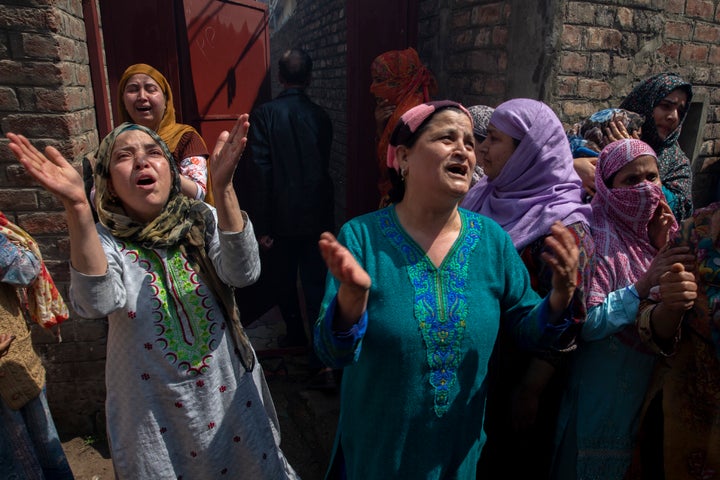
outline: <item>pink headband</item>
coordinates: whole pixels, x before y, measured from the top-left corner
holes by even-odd
[[[418,105],[409,110],[401,116],[391,136],[387,152],[387,167],[399,172],[399,163],[396,157],[397,147],[407,141],[418,129],[422,124],[438,110],[450,107],[458,108],[464,112],[472,122],[472,117],[466,108],[459,103],[448,100],[429,102]]]

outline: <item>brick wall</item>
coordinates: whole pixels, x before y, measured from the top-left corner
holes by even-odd
[[[28,0],[0,3],[0,129],[3,135],[0,141],[0,209],[38,241],[46,263],[64,296],[67,292],[69,247],[62,205],[51,195],[36,186],[10,153],[4,134],[8,132],[23,133],[37,146],[54,145],[68,159],[78,166],[84,153],[97,149],[98,142],[81,2],[70,0]],[[33,333],[36,348],[44,359],[48,374],[48,397],[58,428],[78,433],[90,433],[95,429],[104,401],[104,368],[106,325],[104,321],[84,320],[74,317],[61,326],[62,343],[58,343],[53,336],[37,327]]]
[[[311,99],[326,109],[332,120],[334,129],[331,164],[331,172],[335,187],[335,196],[336,222],[339,227],[344,220],[345,205],[346,137],[347,128],[346,111],[346,71],[345,0],[337,0],[319,1],[315,0],[298,0],[291,19],[277,30],[271,33],[271,71],[273,96],[277,95],[282,88],[278,81],[277,62],[283,52],[292,47],[298,47],[307,51],[313,59],[313,80],[307,92]]]
[[[695,169],[696,201],[706,204],[717,185],[720,153],[720,54],[720,9],[718,0],[646,0],[556,1],[528,2],[524,0],[489,1],[485,0],[420,0],[419,48],[421,56],[437,75],[440,85],[440,94],[468,104],[486,104],[494,106],[506,99],[521,96],[541,99],[550,105],[566,125],[576,122],[600,109],[617,105],[640,80],[652,74],[667,71],[677,72],[693,84],[697,99],[706,98],[708,102],[706,121]]]

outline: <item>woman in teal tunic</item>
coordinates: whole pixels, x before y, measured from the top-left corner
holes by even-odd
[[[472,122],[466,110],[456,102],[444,101],[419,105],[402,116],[391,138],[387,161],[393,185],[390,207],[353,219],[342,228],[337,240],[329,232],[322,235],[319,246],[330,270],[322,311],[315,327],[315,343],[319,357],[332,367],[344,367],[340,420],[329,478],[363,479],[412,478],[435,479],[446,478],[473,479],[484,438],[482,431],[487,363],[501,321],[508,325],[522,344],[553,347],[573,320],[569,306],[577,281],[578,249],[571,234],[560,224],[554,225],[548,243],[553,253],[544,255],[553,268],[553,291],[543,300],[532,290],[528,274],[508,235],[490,219],[458,208],[459,201],[468,191],[475,164]]]

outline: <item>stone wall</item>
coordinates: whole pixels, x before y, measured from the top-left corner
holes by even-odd
[[[346,138],[347,125],[346,112],[346,41],[345,0],[340,0],[298,0],[289,21],[281,26],[277,31],[271,32],[271,69],[273,98],[281,91],[282,87],[278,81],[277,62],[283,52],[290,48],[298,47],[307,51],[313,59],[313,80],[307,92],[311,99],[326,109],[333,123],[334,134],[331,163],[331,174],[334,180],[336,217],[338,226],[344,221],[345,204]]]
[[[8,132],[22,133],[40,148],[49,145],[56,146],[67,159],[79,165],[84,153],[97,149],[98,141],[81,1],[69,0],[27,0],[0,3],[0,128],[3,134],[0,143],[0,208],[7,216],[31,234],[38,241],[46,263],[65,298],[69,279],[69,244],[62,205],[51,195],[36,186],[10,153],[4,134]],[[100,419],[104,400],[104,370],[106,322],[79,319],[74,316],[61,326],[62,342],[58,343],[53,335],[35,327],[34,340],[47,368],[47,388],[49,401],[59,429],[88,434],[96,429],[96,416]]]

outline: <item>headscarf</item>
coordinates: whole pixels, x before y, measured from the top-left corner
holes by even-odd
[[[643,126],[641,139],[651,146],[657,154],[659,173],[663,186],[675,195],[677,202],[673,212],[679,222],[690,216],[692,212],[691,171],[689,160],[678,144],[682,125],[686,118],[692,98],[692,85],[673,73],[660,73],[646,79],[634,88],[621,104],[620,108],[629,110],[645,116],[646,120]],[[653,110],[663,99],[676,89],[680,89],[686,92],[688,108],[682,113],[676,130],[670,133],[664,141],[659,137],[653,116]]]
[[[397,147],[405,144],[430,117],[438,110],[450,107],[458,108],[465,113],[472,122],[472,117],[468,110],[460,104],[456,102],[448,100],[438,101],[423,103],[410,109],[399,119],[393,131],[390,139],[386,157],[386,167],[392,169],[399,173],[400,169],[399,163],[396,156]]]
[[[42,255],[36,241],[25,231],[11,221],[0,211],[0,232],[4,235],[13,243],[31,252],[36,258],[40,264],[40,272],[36,278],[25,290],[26,297],[25,301],[30,316],[33,321],[45,328],[49,328],[62,322],[69,318],[68,309],[42,259]]]
[[[172,91],[168,81],[161,73],[151,66],[146,64],[135,64],[128,67],[123,74],[118,85],[118,105],[121,122],[134,122],[126,108],[124,100],[124,91],[128,81],[133,75],[140,74],[145,74],[149,76],[158,83],[166,99],[166,107],[165,112],[158,128],[157,132],[166,144],[171,152],[174,152],[183,135],[189,132],[197,132],[192,126],[183,124],[176,123],[176,119]]]
[[[487,129],[491,116],[495,109],[491,107],[483,105],[475,105],[467,108],[467,109],[471,116],[473,121],[473,133],[477,140],[483,140],[487,135]]]
[[[484,141],[487,136],[487,128],[491,116],[494,111],[494,108],[483,105],[476,105],[468,107],[468,109],[473,121],[473,135],[474,133],[476,143]],[[472,178],[471,185],[475,185],[484,174],[483,169],[477,161]]]
[[[561,123],[550,107],[540,101],[528,99],[515,99],[503,103],[494,110],[489,122],[499,130],[520,142],[498,176],[492,181],[483,176],[470,190],[460,206],[478,212],[496,221],[509,233],[518,251],[539,238],[549,234],[551,225],[558,220],[567,225],[578,222],[589,225],[590,207],[582,203],[583,192],[580,179],[574,169],[569,144]]]
[[[372,83],[370,87],[371,93],[377,98],[387,100],[390,104],[395,105],[395,109],[390,117],[378,142],[378,156],[381,172],[385,172],[385,161],[390,137],[400,117],[411,108],[424,102],[428,102],[438,89],[434,76],[422,63],[416,51],[412,47],[404,50],[393,50],[384,53],[375,58],[371,65],[371,73]],[[383,179],[380,186],[381,194],[385,195],[389,189],[388,179]]]
[[[652,245],[648,235],[648,225],[664,196],[660,186],[646,181],[634,186],[625,188],[609,188],[605,183],[617,172],[640,156],[648,155],[657,158],[652,148],[643,141],[634,139],[623,139],[610,144],[602,150],[598,159],[595,178],[596,193],[592,200],[592,219],[591,228],[596,248],[596,253],[600,259],[609,265],[609,271],[597,270],[593,274],[587,300],[588,307],[602,303],[610,292],[634,283],[647,269],[658,250]],[[677,223],[673,224],[671,235],[677,230]]]
[[[110,132],[101,142],[98,151],[94,179],[96,188],[95,203],[100,223],[106,227],[115,238],[134,242],[145,248],[169,248],[177,246],[219,301],[221,307],[230,326],[230,333],[234,336],[235,348],[247,372],[254,368],[254,353],[240,322],[240,318],[232,289],[220,280],[212,262],[207,256],[206,246],[216,227],[212,211],[205,203],[191,199],[182,194],[180,188],[180,174],[168,148],[157,133],[143,126],[130,123],[123,123]],[[139,130],[149,135],[162,149],[170,168],[172,183],[168,200],[159,215],[148,223],[139,222],[127,216],[120,199],[113,195],[109,190],[110,174],[109,167],[114,145],[119,135],[130,130]]]

